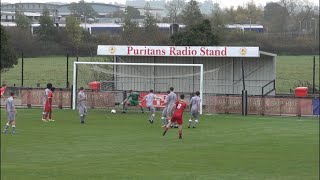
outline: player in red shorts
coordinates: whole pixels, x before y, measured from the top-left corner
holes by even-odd
[[[178,124],[179,132],[179,139],[182,139],[182,131],[183,117],[183,113],[186,107],[187,107],[187,103],[184,100],[184,94],[182,94],[181,93],[180,98],[175,104],[176,105],[175,108],[174,113],[171,119],[167,125],[164,132],[163,131],[163,136],[165,135],[167,131],[170,127],[171,123],[175,122],[176,123]]]
[[[53,93],[55,89],[53,86],[48,93],[48,97],[45,104],[45,119],[48,121],[55,121],[52,118],[52,107]]]

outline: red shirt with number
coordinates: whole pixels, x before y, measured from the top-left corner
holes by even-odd
[[[176,108],[172,117],[171,121],[173,122],[177,122],[177,124],[182,125],[183,123],[183,113],[186,107],[187,107],[187,103],[186,102],[182,100],[178,100],[175,104],[176,104]]]

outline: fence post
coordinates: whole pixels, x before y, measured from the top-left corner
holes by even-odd
[[[242,90],[242,115],[245,116],[247,115],[247,91],[246,90]]]
[[[58,107],[59,109],[63,109],[63,91],[61,87],[59,90],[59,102]]]
[[[70,98],[71,96],[70,101],[70,108],[73,109],[73,85],[71,85],[71,91]]]
[[[32,89],[30,88],[31,89],[26,89],[27,93],[27,107],[30,108],[31,108],[31,103],[32,105],[31,98],[31,93]]]
[[[244,66],[244,62],[242,57],[241,60],[241,66],[242,76],[243,86],[243,90],[246,90],[245,85],[245,79]]]
[[[22,59],[21,60],[22,64],[21,75],[21,85],[23,88],[24,84],[24,55],[22,50],[21,56],[22,54]]]
[[[68,76],[69,76],[68,73],[69,66],[68,68],[69,64],[69,54],[67,54],[67,60],[66,73],[66,88],[69,88],[69,83]]]
[[[244,65],[244,61],[242,57],[241,59],[241,63],[242,79],[243,83],[242,98],[242,115],[246,116],[247,114],[247,92],[245,86],[245,80]]]
[[[312,86],[313,84],[312,88],[313,86],[313,91],[312,91],[314,95],[315,93],[315,65],[316,67],[315,61],[315,57],[314,55],[313,62],[313,82]]]

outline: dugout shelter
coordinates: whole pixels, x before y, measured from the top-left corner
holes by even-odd
[[[113,56],[113,61],[119,63],[147,63],[190,64],[203,64],[204,70],[204,82],[203,94],[241,94],[242,89],[246,89],[249,95],[275,95],[276,61],[276,55],[268,52],[259,51],[259,47],[225,47],[227,46],[213,47],[185,46],[128,46],[98,45],[97,55],[106,56]],[[179,92],[190,93],[199,90],[199,69],[194,67],[186,68],[188,67],[180,68],[174,67],[156,66],[149,68],[134,66],[119,66],[114,69],[114,74],[113,78],[116,90],[124,90],[133,89],[137,91],[147,91],[150,89],[157,91],[165,91],[171,86],[175,86],[175,91]],[[132,77],[138,77],[134,81]],[[120,76],[125,74],[126,77]]]

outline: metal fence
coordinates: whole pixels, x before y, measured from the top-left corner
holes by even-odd
[[[203,114],[242,114],[243,109],[245,107],[248,115],[262,115],[307,116],[320,115],[319,102],[319,96],[313,97],[310,96],[301,98],[302,97],[286,96],[247,96],[247,103],[246,107],[243,106],[243,96],[232,94],[203,94],[204,101],[203,104]],[[105,110],[111,109],[122,110],[122,106],[118,106],[126,97],[126,91],[101,91],[99,92],[95,91],[87,90],[87,107],[93,109],[100,109]],[[20,107],[27,108],[35,108],[43,106],[42,98],[44,92],[44,88],[7,87],[6,93],[4,94],[4,98],[1,98],[1,107],[5,106],[5,100],[9,95],[10,91],[15,93],[15,104]],[[72,102],[72,89],[68,88],[59,88],[54,92],[53,107],[58,108],[71,108]],[[189,101],[193,94],[185,94],[185,100]],[[136,111],[138,109],[134,107],[131,107],[130,110]],[[165,94],[165,92],[154,92],[161,94]],[[141,95],[148,93],[146,92],[140,92]],[[181,93],[177,92],[178,97]],[[158,110],[162,110],[162,108],[157,108]]]

